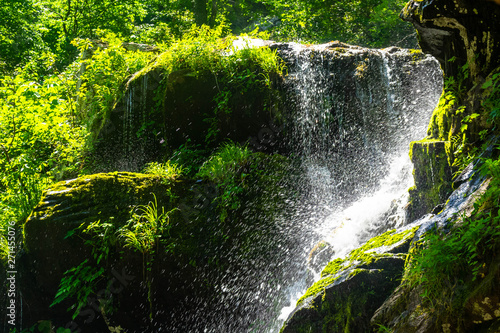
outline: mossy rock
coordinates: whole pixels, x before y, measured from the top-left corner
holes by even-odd
[[[54,299],[62,277],[66,271],[79,265],[86,259],[92,260],[92,248],[84,243],[84,239],[75,235],[67,238],[68,233],[83,224],[99,221],[104,222],[111,222],[118,226],[124,225],[130,218],[132,206],[145,205],[155,200],[154,193],[158,202],[158,207],[171,208],[171,191],[181,194],[185,184],[178,182],[167,184],[158,176],[130,173],[116,172],[105,174],[95,174],[57,183],[45,190],[39,204],[33,211],[24,226],[24,237],[25,251],[20,258],[19,273],[19,283],[26,292],[25,302],[32,311],[25,313],[23,321],[30,324],[42,318],[58,319],[63,317],[66,322],[69,316],[65,310],[68,304],[51,309],[49,306]],[[129,265],[128,271],[135,276],[141,276],[142,258],[130,251],[123,261],[101,264],[111,276],[109,280],[113,279],[112,270],[121,273],[125,266]],[[135,283],[141,282],[137,278]]]
[[[135,74],[128,82],[122,98],[117,100],[113,108],[104,121],[94,155],[97,162],[97,169],[103,171],[119,170],[130,171],[140,170],[144,164],[170,154],[189,139],[193,145],[200,144],[214,150],[220,143],[228,139],[242,143],[257,135],[271,123],[277,122],[279,112],[276,106],[281,94],[277,89],[283,78],[275,73],[269,73],[272,84],[269,86],[259,81],[246,83],[243,87],[232,82],[221,82],[224,73],[213,73],[208,70],[195,70],[187,68],[172,71],[157,64]],[[265,74],[256,63],[249,63],[246,69]]]
[[[444,203],[452,191],[451,143],[447,141],[422,140],[410,143],[410,156],[411,160],[414,165],[414,176],[415,186],[409,190],[410,196],[410,201],[407,211],[407,219],[410,221],[417,219],[427,213],[431,212],[433,208],[442,203]]]
[[[370,330],[370,319],[374,312],[385,300],[398,285],[403,271],[407,251],[418,227],[402,230],[391,230],[379,236],[373,238],[359,248],[352,251],[348,257],[335,259],[328,264],[321,274],[321,279],[311,286],[297,303],[297,307],[289,317],[282,328],[281,333],[320,332],[366,332]]]

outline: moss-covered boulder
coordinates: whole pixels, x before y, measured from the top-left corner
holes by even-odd
[[[24,294],[22,326],[28,327],[41,320],[50,320],[56,325],[86,332],[103,332],[120,326],[130,332],[151,332],[163,329],[182,332],[186,326],[198,332],[209,326],[219,325],[220,316],[237,317],[243,320],[225,322],[224,331],[241,331],[252,322],[272,320],[267,301],[271,302],[282,296],[277,285],[290,273],[280,268],[285,257],[296,242],[296,237],[282,237],[281,230],[288,214],[294,214],[290,207],[295,195],[293,173],[294,167],[285,156],[248,152],[247,159],[236,167],[232,159],[217,161],[231,165],[220,179],[167,178],[153,175],[122,172],[95,174],[50,185],[24,227],[25,250],[20,259],[18,283]],[[153,206],[159,214],[170,212],[161,225],[146,219],[145,215]],[[270,292],[257,301],[242,304],[241,298],[254,300],[255,291],[264,287]],[[60,291],[68,296],[60,302],[51,306]],[[274,279],[267,279],[271,265]],[[79,304],[81,310],[72,318]],[[154,232],[148,238],[147,230]]]
[[[391,230],[370,240],[361,247],[351,252],[347,258],[339,258],[330,262],[321,273],[321,279],[311,286],[297,303],[297,307],[291,314],[280,332],[285,333],[318,332],[365,332],[370,331],[370,320],[372,315],[398,285],[404,268],[406,253],[418,227],[409,229],[401,230]]]
[[[256,137],[262,129],[277,121],[278,111],[276,105],[280,99],[280,94],[277,89],[284,78],[277,71],[263,68],[262,60],[257,56],[238,55],[239,57],[224,55],[222,50],[213,51],[221,53],[211,58],[200,57],[195,64],[171,63],[167,53],[159,56],[156,61],[131,77],[124,85],[124,93],[107,116],[99,133],[99,138],[95,156],[98,162],[98,169],[106,171],[115,170],[137,171],[146,163],[170,154],[188,140],[194,145],[200,144],[213,149],[227,139],[243,143],[251,137]],[[271,52],[260,57],[271,57]]]
[[[51,319],[72,322],[64,309],[72,303],[63,302],[63,306],[49,307],[54,300],[65,272],[78,266],[87,259],[93,263],[94,247],[98,247],[99,243],[85,244],[89,239],[81,235],[67,236],[81,225],[88,225],[92,223],[110,223],[117,227],[125,225],[132,215],[132,208],[156,200],[159,206],[168,210],[172,208],[171,193],[182,194],[183,183],[172,182],[168,185],[158,176],[139,174],[114,172],[116,173],[90,175],[52,185],[44,192],[40,202],[24,225],[24,235],[25,253],[21,256],[20,277],[20,286],[26,292],[24,301],[27,305],[23,320],[25,324],[42,319]],[[94,288],[105,289],[106,283],[113,280],[117,282],[116,276],[121,277],[125,285],[131,282],[123,279],[127,276],[140,276],[142,269],[141,257],[129,251],[120,256],[110,257],[108,261],[99,265],[104,268],[101,280]],[[140,279],[136,279],[136,285],[128,290],[132,294],[145,291],[138,287]],[[146,299],[138,297],[138,304],[144,303]],[[111,247],[107,250],[112,253],[115,249]],[[102,325],[105,321],[95,320]],[[85,315],[80,322],[86,320]]]

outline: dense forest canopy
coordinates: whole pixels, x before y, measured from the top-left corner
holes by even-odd
[[[194,25],[225,26],[225,34],[235,34],[248,33],[256,29],[268,32],[271,39],[281,41],[324,42],[334,40],[370,47],[385,47],[393,45],[408,47],[416,47],[416,38],[411,25],[399,19],[398,14],[404,4],[403,0],[340,1],[326,0],[149,0],[145,1],[131,0],[116,1],[112,0],[0,0],[0,71],[10,72],[17,66],[30,66],[33,72],[45,67],[48,59],[55,60],[58,68],[69,64],[76,56],[76,49],[70,42],[76,38],[98,39],[106,32],[112,32],[124,40],[150,44],[167,43],[174,38],[179,38]]]

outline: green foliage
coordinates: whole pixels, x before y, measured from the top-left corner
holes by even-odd
[[[484,278],[487,267],[500,248],[500,218],[498,210],[500,202],[500,161],[496,159],[486,159],[480,170],[483,174],[492,178],[488,189],[474,205],[474,210],[469,217],[465,216],[460,217],[451,232],[435,229],[427,233],[415,248],[411,250],[411,256],[405,274],[405,284],[410,288],[420,288],[425,307],[440,311],[442,315],[448,315],[460,310],[467,293],[473,290],[476,280]],[[457,289],[457,285],[462,287]]]
[[[115,225],[113,221],[101,222],[100,220],[89,224],[82,224],[76,229],[72,230],[67,234],[66,238],[70,237],[76,234],[83,239],[85,244],[91,248],[93,262],[86,258],[81,264],[66,271],[60,283],[59,289],[51,305],[53,306],[62,302],[67,299],[76,299],[76,304],[67,309],[69,310],[74,309],[73,320],[77,316],[82,308],[87,305],[88,296],[95,293],[97,285],[103,278],[103,274],[105,271],[105,265],[108,260],[111,248],[116,244],[117,240],[115,233]],[[86,235],[91,237],[84,237]]]
[[[268,0],[262,2],[268,5],[268,16],[260,18],[261,26],[267,25],[273,39],[282,41],[297,40],[308,42],[324,42],[332,40],[338,40],[348,43],[372,47],[386,47],[392,45],[397,45],[407,47],[416,47],[416,37],[410,24],[399,19],[399,14],[406,1],[400,0],[341,1],[322,0],[304,1],[276,1]],[[274,16],[279,23],[271,25],[268,23]]]
[[[247,146],[242,146],[236,143],[230,141],[221,146],[216,153],[207,160],[200,169],[198,176],[217,183],[224,183],[230,181],[240,174],[244,167],[248,166],[252,156],[252,153]]]
[[[104,267],[95,267],[89,263],[88,259],[87,259],[78,266],[67,271],[61,281],[59,289],[51,306],[53,306],[61,302],[66,299],[75,297],[77,299],[77,303],[75,307],[75,311],[73,315],[73,320],[78,315],[80,311],[87,303],[88,298],[94,291],[98,281],[102,278],[102,275],[105,271]]]
[[[41,84],[31,80],[20,74],[14,77],[4,77],[0,82],[0,217],[1,224],[13,220],[21,222],[26,219],[35,205],[39,202],[42,191],[49,182],[76,175],[81,171],[85,145],[86,130],[82,127],[75,125],[72,121],[71,101],[65,91],[72,78],[62,75],[46,77]]]
[[[486,89],[487,93],[487,98],[484,100],[483,105],[489,112],[489,119],[490,123],[494,125],[494,130],[498,130],[498,127],[500,123],[500,74],[498,71],[494,71],[488,78],[482,86],[483,89]]]
[[[266,47],[256,48],[246,46],[235,50],[233,46],[234,36],[229,36],[222,38],[227,32],[227,26],[221,25],[213,29],[206,26],[198,27],[194,26],[182,38],[174,42],[160,55],[156,58],[154,63],[144,69],[143,74],[155,68],[161,68],[165,76],[175,71],[188,70],[190,75],[198,76],[210,74],[214,77],[217,93],[214,99],[216,106],[213,114],[206,114],[204,121],[211,125],[206,138],[207,143],[212,143],[216,140],[219,130],[219,119],[232,112],[232,102],[237,96],[249,91],[259,92],[265,96],[271,94],[271,83],[273,75],[282,75],[285,70],[284,62],[277,56],[276,52]]]
[[[253,159],[253,155],[247,146],[242,146],[232,142],[228,142],[220,147],[217,152],[213,155],[203,164],[198,173],[197,176],[211,181],[217,184],[218,189],[222,192],[216,199],[221,212],[220,218],[223,222],[227,216],[229,210],[237,210],[242,205],[238,195],[243,193],[247,185],[245,180],[249,173]]]
[[[199,171],[199,169],[206,159],[207,151],[199,144],[192,144],[190,139],[188,139],[185,144],[182,145],[177,149],[173,152],[170,158],[170,162],[175,164],[180,165],[183,171],[187,176],[192,177]]]
[[[165,212],[164,207],[158,208],[156,197],[153,193],[154,200],[145,205],[133,207],[130,220],[121,226],[112,218],[108,221],[103,222],[99,220],[88,224],[84,223],[77,228],[68,232],[66,238],[76,236],[82,239],[87,247],[91,249],[92,260],[86,259],[79,265],[66,271],[60,283],[59,289],[51,306],[58,304],[68,299],[76,299],[76,304],[67,310],[74,309],[73,320],[87,303],[88,297],[96,292],[97,285],[105,276],[106,268],[112,255],[116,255],[118,250],[128,248],[141,253],[143,257],[143,276],[147,277],[152,265],[156,253],[162,240],[168,238],[170,228],[169,219],[170,215],[175,209]],[[110,305],[107,300],[98,299],[103,307]],[[169,250],[168,243],[165,250]],[[150,288],[150,280],[147,284]]]
[[[157,175],[161,177],[164,183],[169,183],[177,179],[183,172],[183,168],[174,163],[168,161],[164,163],[154,162],[148,163],[144,168],[143,173]]]
[[[152,254],[153,250],[159,243],[159,239],[164,235],[168,235],[168,231],[170,227],[169,222],[169,215],[176,209],[166,212],[164,210],[163,206],[160,214],[158,210],[156,196],[154,196],[154,202],[151,202],[147,205],[142,205],[134,208],[131,218],[126,224],[118,229],[117,232],[119,239],[123,240],[123,246],[127,248],[131,248],[143,254]]]
[[[65,34],[65,37],[71,40],[76,37],[85,37],[96,38],[96,29],[106,29],[118,34],[127,34],[133,27],[134,20],[141,17],[145,14],[142,2],[135,0],[126,0],[118,2],[107,0],[92,0],[87,2],[75,1],[52,0],[46,2],[46,8],[51,22]]]
[[[77,79],[71,87],[70,93],[76,96],[76,113],[78,121],[92,132],[95,139],[114,104],[124,93],[124,85],[127,79],[142,68],[151,60],[152,54],[145,52],[133,52],[125,50],[122,46],[122,41],[111,33],[106,33],[102,40],[108,45],[104,48],[94,45],[89,39],[77,39],[72,42],[81,51],[81,59],[72,65],[72,73]]]
[[[19,65],[28,63],[35,60],[37,56],[45,51],[42,39],[42,33],[35,25],[40,16],[41,12],[40,4],[31,0],[0,0],[0,74],[11,72]]]

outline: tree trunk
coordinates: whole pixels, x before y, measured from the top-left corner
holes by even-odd
[[[206,5],[206,0],[194,0],[194,6],[195,22],[198,26],[199,25],[207,24],[207,15],[208,17]]]
[[[217,0],[212,0],[212,5],[211,10],[210,21],[209,23],[210,27],[214,27],[215,26],[217,14],[218,6]]]

